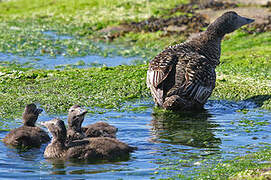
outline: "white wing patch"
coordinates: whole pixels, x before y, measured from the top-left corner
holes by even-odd
[[[161,106],[163,103],[163,90],[158,88],[157,87],[159,83],[162,80],[158,78],[162,78],[161,73],[157,71],[148,70],[147,73],[147,77],[146,84],[147,82],[147,87],[150,88],[151,92],[152,95],[156,103]]]
[[[194,97],[194,99],[201,103],[205,103],[207,99],[208,99],[212,92],[213,91],[209,88],[203,86],[199,86],[197,89],[197,91]]]

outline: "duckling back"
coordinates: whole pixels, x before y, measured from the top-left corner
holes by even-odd
[[[116,134],[118,130],[116,127],[109,124],[101,121],[102,122],[97,122],[93,124],[89,125],[85,127],[82,127],[82,131],[85,133],[86,137],[107,137],[116,138]]]
[[[129,145],[118,140],[113,138],[103,137],[97,137],[95,138],[91,138],[83,139],[88,141],[88,143],[83,145],[76,146],[70,147],[67,151],[66,157],[70,159],[78,159],[91,161],[104,160],[114,161],[119,160],[124,160],[128,158],[130,153],[137,149],[137,148],[129,146]]]
[[[18,128],[17,128],[10,131],[3,140],[3,141],[5,144],[13,146],[19,148],[28,147],[26,148],[36,147],[40,147],[40,145],[49,141],[50,141],[50,137],[48,135],[45,131],[38,127],[23,126]]]

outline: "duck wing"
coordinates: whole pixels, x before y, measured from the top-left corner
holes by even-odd
[[[176,79],[182,79],[183,77],[179,78],[178,76],[184,76],[185,80],[179,85],[176,86],[178,87],[175,91],[171,91],[171,94],[177,94],[198,102],[202,104],[204,104],[210,96],[215,86],[216,77],[215,68],[215,64],[214,64],[204,56],[201,55],[197,53],[191,53],[184,56],[180,62],[181,64],[183,60],[184,61],[188,62],[187,63],[176,70]],[[168,96],[170,96],[169,93]]]
[[[174,69],[175,69],[178,58],[177,54],[171,48],[167,48],[159,54],[150,62],[148,71],[147,72],[147,85],[150,89],[153,97],[155,101],[158,105],[162,106],[164,97],[165,93],[166,95],[166,90],[164,86],[164,83]]]

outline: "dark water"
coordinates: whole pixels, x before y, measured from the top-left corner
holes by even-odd
[[[45,146],[39,149],[33,149],[27,152],[21,152],[7,147],[0,141],[0,179],[90,179],[94,178],[99,179],[139,179],[162,178],[170,177],[180,173],[188,177],[192,176],[193,172],[202,166],[213,164],[225,159],[230,159],[238,155],[243,155],[247,153],[253,152],[267,143],[271,142],[270,131],[271,112],[257,109],[252,103],[244,102],[215,101],[210,100],[206,105],[207,112],[197,113],[188,113],[180,115],[155,113],[153,111],[153,104],[150,100],[134,102],[134,107],[145,107],[145,110],[138,112],[118,112],[112,111],[101,114],[89,114],[85,119],[84,124],[89,124],[102,120],[114,125],[119,129],[118,136],[119,139],[131,145],[138,147],[138,150],[131,154],[130,160],[123,162],[100,164],[82,164],[70,162],[54,161],[48,161],[43,158],[43,153]],[[20,120],[16,119],[14,122],[3,121],[1,129],[19,127]],[[54,115],[48,116],[44,111],[38,121],[44,121],[56,117],[66,118],[66,115],[60,116]],[[0,131],[0,138],[3,138],[8,132]]]

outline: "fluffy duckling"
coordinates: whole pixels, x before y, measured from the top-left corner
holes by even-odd
[[[53,119],[53,120],[42,123],[46,126],[53,137],[51,142],[46,148],[44,154],[44,158],[59,159],[74,159],[94,161],[101,160],[120,160],[129,158],[129,153],[135,150],[136,148],[130,146],[113,138],[101,137],[93,138],[89,138],[81,140],[75,141],[68,145],[66,145],[66,141],[67,133],[65,125],[63,121],[59,119]]]
[[[84,118],[87,112],[87,110],[85,110],[78,105],[74,105],[69,109],[68,116],[68,122],[67,139],[67,143],[76,140],[78,140],[82,139],[86,137],[84,133],[82,131],[81,127],[84,120]]]
[[[22,115],[23,123],[25,123],[21,127],[11,130],[6,136],[3,140],[4,143],[8,145],[14,146],[18,148],[23,148],[40,147],[41,144],[50,141],[50,138],[46,132],[40,128],[35,126],[35,124],[37,120],[39,115],[42,111],[42,109],[38,109],[36,105],[34,104],[30,104],[26,106],[24,111]]]
[[[68,125],[67,138],[67,142],[69,142],[82,139],[86,137],[107,137],[116,138],[116,133],[118,129],[115,127],[105,122],[99,122],[89,125],[85,127],[81,127],[84,120],[85,114],[88,112],[80,106],[78,105],[74,105],[69,109],[68,118]]]
[[[231,11],[225,13],[208,26],[206,31],[201,33],[197,36],[190,38],[186,42],[172,46],[167,48],[159,54],[149,63],[149,67],[147,73],[147,85],[150,89],[154,100],[157,105],[166,109],[175,110],[193,110],[202,109],[207,100],[215,87],[216,76],[215,69],[220,62],[221,46],[221,41],[225,34],[230,33],[241,27],[254,21],[255,20],[239,16],[235,11]]]

